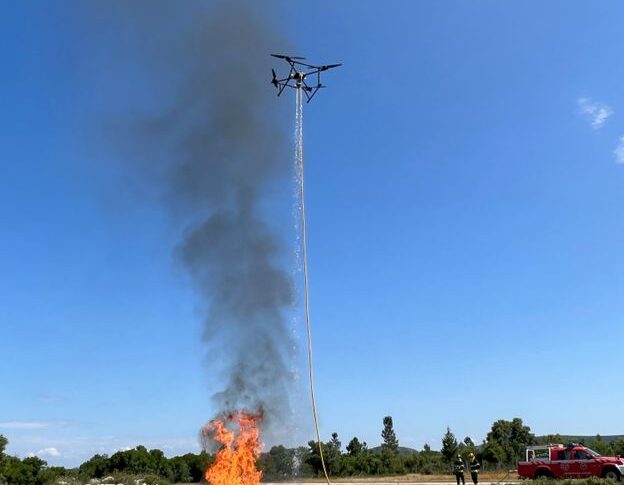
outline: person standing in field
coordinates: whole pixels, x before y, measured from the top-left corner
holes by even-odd
[[[458,454],[456,459],[454,462],[454,466],[453,468],[456,479],[457,485],[461,485],[465,485],[464,466],[464,462],[460,454]]]
[[[473,482],[474,485],[478,485],[478,476],[480,469],[481,466],[477,458],[474,453],[470,453],[469,455],[470,461],[470,468],[471,478]]]

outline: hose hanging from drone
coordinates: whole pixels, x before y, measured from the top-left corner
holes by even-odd
[[[308,269],[306,233],[305,198],[304,175],[303,146],[303,94],[300,87],[296,90],[296,125],[295,127],[297,168],[299,185],[300,205],[300,216],[301,238],[304,282],[305,306],[306,332],[309,380],[312,410],[319,454],[323,472],[327,484],[331,485],[324,458],[320,434],[315,395],[314,383],[312,349],[309,295],[308,278]]]

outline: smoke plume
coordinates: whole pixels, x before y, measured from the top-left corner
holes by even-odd
[[[156,115],[142,116],[126,133],[141,171],[150,171],[161,164],[171,213],[187,226],[176,252],[201,297],[210,380],[214,401],[219,412],[226,413],[239,409],[262,410],[268,424],[285,418],[289,410],[288,392],[292,375],[292,340],[284,314],[293,305],[293,287],[289,272],[284,270],[282,250],[274,229],[266,221],[261,206],[271,185],[280,180],[288,182],[288,141],[277,120],[276,101],[267,77],[271,64],[268,54],[284,44],[274,33],[266,18],[242,2],[219,2],[204,8],[194,8],[192,15],[181,16],[177,10],[190,3],[158,2],[101,3],[108,12],[113,4],[134,32],[133,36],[147,45],[145,67],[148,77],[159,80],[159,101],[165,108]]]

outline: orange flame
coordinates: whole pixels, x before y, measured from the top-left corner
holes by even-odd
[[[205,471],[205,478],[210,485],[259,485],[262,474],[256,467],[256,462],[263,444],[259,438],[260,430],[258,426],[261,420],[261,414],[254,415],[241,411],[230,415],[223,419],[217,418],[211,421],[204,427],[203,434],[213,438],[223,446],[215,458],[215,462]],[[227,423],[235,423],[239,426],[238,432],[228,429]]]

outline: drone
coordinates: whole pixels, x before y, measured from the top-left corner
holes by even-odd
[[[272,69],[272,83],[278,91],[276,96],[280,96],[286,87],[296,89],[300,89],[305,93],[308,103],[310,102],[319,89],[327,87],[321,84],[321,72],[341,66],[343,64],[334,64],[318,66],[305,63],[300,61],[306,59],[303,57],[292,56],[277,54],[271,54],[271,56],[277,58],[285,60],[290,66],[289,75],[282,79],[278,79],[276,72]],[[316,75],[316,85],[310,86],[306,81],[307,77]]]

